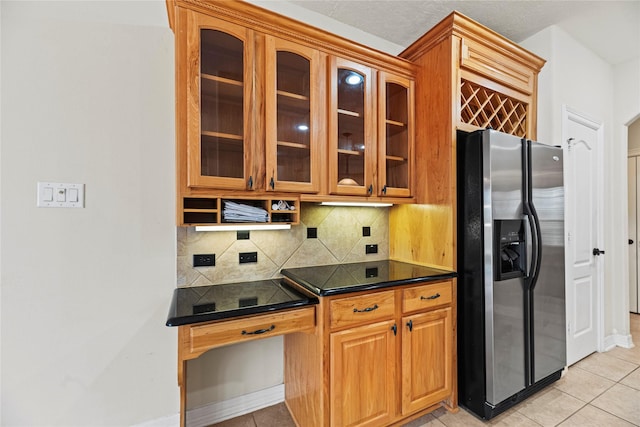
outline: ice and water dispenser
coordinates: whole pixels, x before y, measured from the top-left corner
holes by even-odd
[[[494,242],[495,258],[495,280],[499,281],[525,276],[526,260],[525,225],[523,220],[494,220],[494,233],[495,237]]]

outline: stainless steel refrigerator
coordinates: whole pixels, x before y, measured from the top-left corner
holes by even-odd
[[[561,148],[520,138],[491,130],[483,130],[470,133],[458,132],[457,144],[458,318],[458,377],[459,403],[483,419],[489,419],[526,398],[559,378],[566,363],[565,304],[563,152]]]

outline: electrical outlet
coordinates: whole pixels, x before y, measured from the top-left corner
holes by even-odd
[[[313,238],[317,238],[317,228],[313,227],[308,227],[307,230],[307,237],[308,239]]]
[[[246,240],[250,239],[250,231],[248,230],[238,230],[237,233],[237,240]]]
[[[367,237],[371,236],[371,228],[369,226],[366,226],[362,227],[362,235],[363,237]]]
[[[240,264],[245,263],[257,263],[257,252],[246,252],[244,253],[239,253],[239,262]]]
[[[373,254],[378,253],[378,245],[376,244],[369,244],[365,245],[365,253],[368,254]]]
[[[196,267],[211,266],[215,266],[215,254],[194,254],[193,257],[193,266]]]

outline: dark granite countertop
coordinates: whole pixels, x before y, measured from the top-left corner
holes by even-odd
[[[282,283],[280,279],[247,282],[183,288],[178,288],[174,290],[173,296],[166,324],[168,326],[177,326],[260,313],[269,312],[282,309],[299,307],[318,303],[317,298],[310,298]]]
[[[400,285],[437,280],[456,277],[456,272],[437,269],[419,265],[391,260],[365,262],[284,269],[281,271],[282,275],[292,280],[318,296],[325,296],[367,290],[371,290]]]

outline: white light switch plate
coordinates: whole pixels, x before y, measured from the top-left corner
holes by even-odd
[[[37,207],[59,207],[84,208],[84,184],[62,183],[38,182],[37,189]]]

